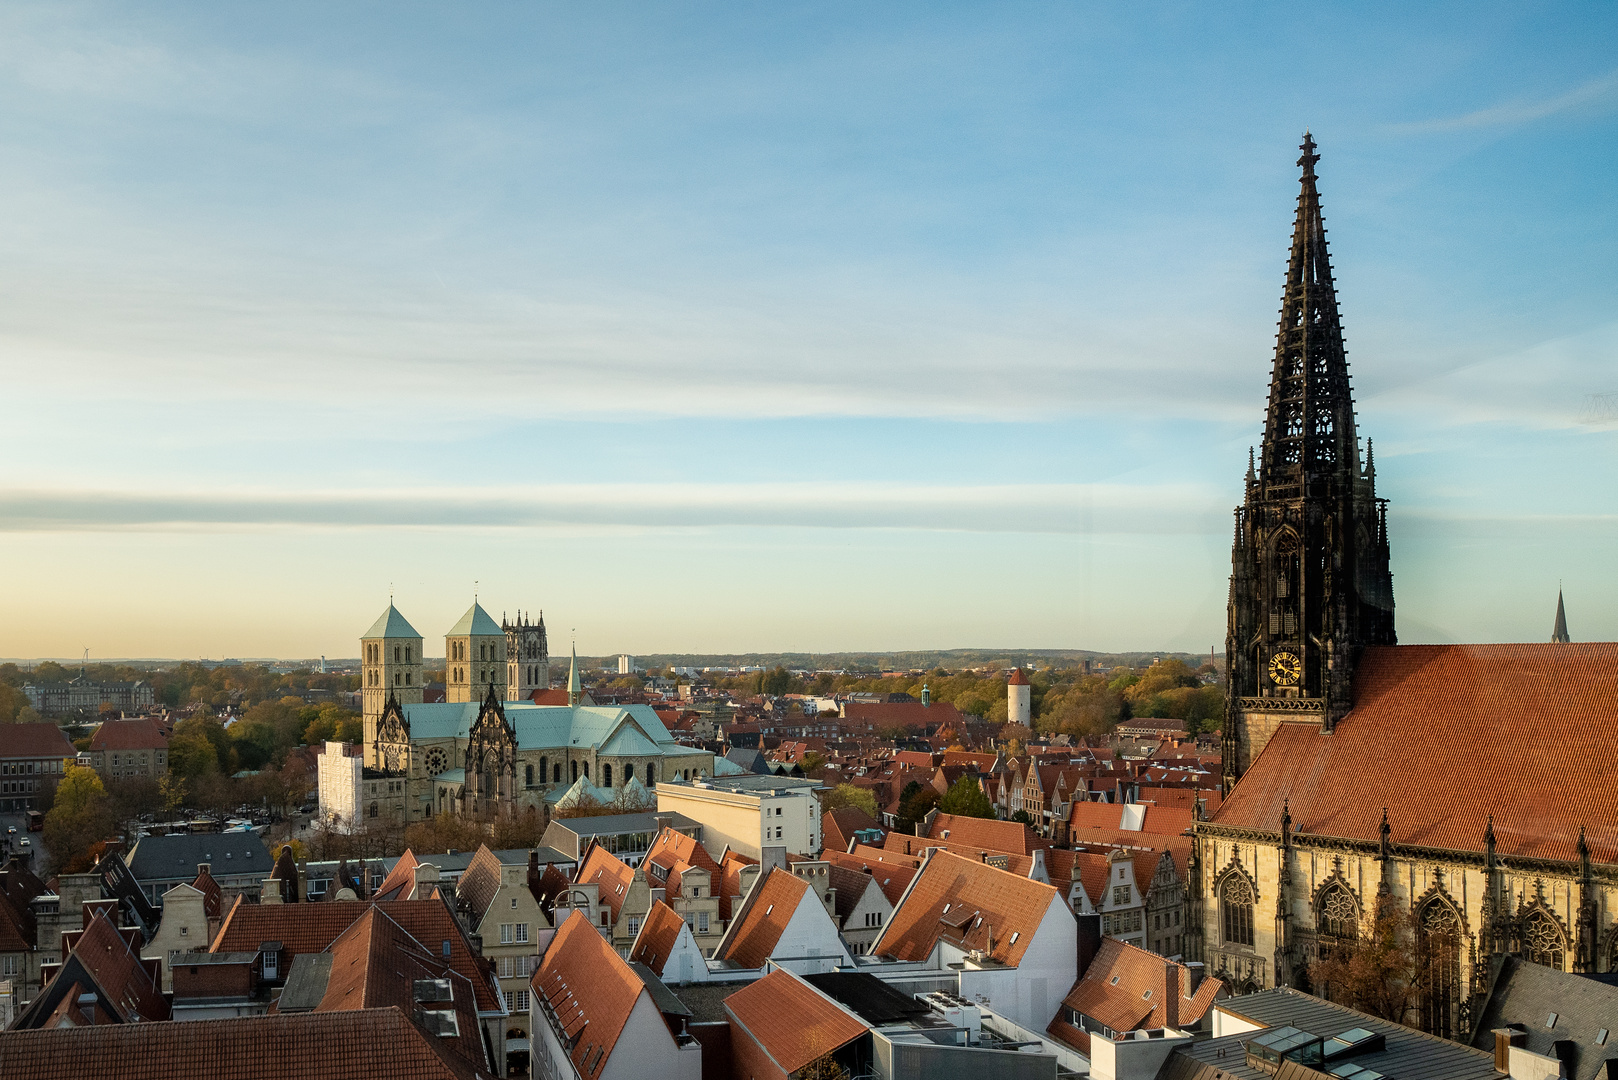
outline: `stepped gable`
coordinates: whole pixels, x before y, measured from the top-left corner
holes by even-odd
[[[1581,826],[1595,863],[1618,864],[1618,764],[1612,755],[1614,723],[1618,720],[1618,643],[1375,646],[1366,650],[1357,669],[1354,707],[1329,736],[1303,725],[1283,725],[1211,819],[1217,825],[1276,832],[1286,806],[1297,829],[1307,833],[1377,843],[1383,806],[1396,844],[1482,854],[1489,815],[1493,814],[1497,854],[1574,862]],[[1524,729],[1523,717],[1533,717],[1532,738]],[[1398,766],[1420,761],[1420,770]]]

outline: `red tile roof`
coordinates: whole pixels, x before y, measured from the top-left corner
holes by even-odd
[[[536,689],[530,694],[530,699],[535,705],[550,706],[569,706],[569,692],[564,688],[552,688],[550,689]]]
[[[870,1029],[855,1015],[798,976],[784,969],[778,969],[725,998],[723,1004],[733,1023],[754,1040],[784,1073],[793,1073],[865,1034]]]
[[[218,918],[222,915],[223,905],[223,890],[206,868],[200,870],[191,885],[203,894],[205,916],[210,919]]]
[[[948,841],[951,845],[1030,856],[1035,849],[1051,847],[1051,841],[1038,836],[1033,830],[1019,822],[970,817],[941,813],[936,816],[928,830],[929,838]]]
[[[600,1075],[640,995],[648,993],[643,982],[579,910],[574,912],[559,928],[530,982],[533,991],[546,1001],[568,1037],[576,1039],[569,1056],[581,1076],[593,1080]]]
[[[890,725],[897,725],[913,728],[951,724],[956,725],[963,723],[963,718],[954,705],[946,702],[939,702],[926,706],[917,702],[864,703],[848,702],[843,705],[843,718],[848,721]]]
[[[738,852],[727,850],[722,855],[721,863],[720,896],[721,904],[720,917],[727,922],[732,918],[735,904],[741,899],[741,872],[745,867],[757,865],[758,861]]]
[[[475,930],[482,921],[500,887],[502,875],[502,863],[486,844],[480,844],[479,848],[456,884],[456,900],[470,915],[472,925]]]
[[[772,954],[788,922],[809,890],[807,881],[779,867],[770,870],[765,880],[756,884],[736,922],[729,930],[721,947],[716,953],[716,959],[732,961],[745,968],[761,968]]]
[[[875,880],[890,904],[896,905],[909,883],[915,877],[919,860],[902,857],[894,861],[884,861],[855,854],[828,851],[823,853],[822,858],[837,868],[852,870],[868,874]]]
[[[1185,968],[1171,960],[1113,938],[1106,938],[1083,977],[1074,984],[1062,1003],[1118,1032],[1196,1025],[1226,988],[1220,979],[1204,978],[1193,997],[1183,995]],[[1049,1031],[1066,1042],[1075,1042],[1064,1029],[1069,1027],[1058,1018]]]
[[[980,949],[1007,966],[1017,966],[1053,903],[1066,905],[1051,886],[947,852],[936,852],[927,860],[872,951],[898,960],[927,960],[941,935],[964,950]]]
[[[167,749],[168,739],[157,725],[144,718],[128,719],[103,722],[91,737],[88,752],[115,751],[142,749]]]
[[[631,949],[630,959],[647,965],[653,972],[661,974],[685,924],[678,913],[663,901],[657,901],[652,906]]]
[[[348,1012],[277,1015],[171,1023],[112,1024],[105,1026],[6,1032],[0,1039],[0,1074],[32,1080],[82,1080],[86,1077],[112,1076],[122,1080],[294,1080],[341,1077],[345,1080],[472,1080],[488,1077],[420,1031],[398,1008]]]
[[[846,806],[824,813],[822,824],[823,848],[846,852],[853,840],[854,834],[860,831],[880,827],[874,818],[858,807]]]
[[[620,919],[624,900],[634,879],[635,871],[593,840],[588,844],[588,851],[574,878],[575,883],[582,884],[594,883],[598,885],[601,902],[610,909],[612,921],[615,925]]]
[[[374,899],[391,899],[408,898],[413,890],[415,869],[421,864],[411,849],[407,848],[381,883],[373,892]]]
[[[64,953],[70,952],[94,978],[122,1022],[169,1020],[170,1009],[151,967],[145,964],[127,937],[116,928],[104,913],[97,913],[81,933],[63,935]]]
[[[1016,686],[1019,685],[1030,685],[1030,681],[1020,665],[1012,673],[1007,681],[1008,685]]]
[[[1307,833],[1376,842],[1383,807],[1387,807],[1393,843],[1480,853],[1491,813],[1499,855],[1573,861],[1581,826],[1585,828],[1593,861],[1618,865],[1618,788],[1611,766],[1614,722],[1618,715],[1618,643],[1528,645],[1398,646],[1367,648],[1356,672],[1354,708],[1328,737],[1311,726],[1283,724],[1212,818],[1218,824],[1276,832],[1286,802],[1296,827]]]
[[[643,862],[648,871],[666,891],[669,898],[683,895],[682,875],[694,868],[708,872],[709,882],[705,887],[711,891],[719,882],[721,875],[719,866],[702,846],[694,838],[664,826],[654,839]],[[654,873],[651,867],[656,867],[662,874]]]
[[[33,723],[15,723],[4,725],[5,738],[0,747],[0,758],[73,758],[77,750],[55,724],[47,722]]]

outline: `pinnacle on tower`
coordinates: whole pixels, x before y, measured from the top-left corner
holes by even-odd
[[[1559,588],[1556,612],[1551,643],[1570,643],[1571,640],[1567,628],[1562,591]]]
[[[582,689],[575,643],[572,649],[572,656],[568,687],[568,703],[570,707],[576,707],[582,695]]]

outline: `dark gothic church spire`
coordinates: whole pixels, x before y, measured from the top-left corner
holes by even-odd
[[[1273,361],[1263,441],[1255,469],[1251,455],[1242,506],[1237,509],[1227,633],[1228,695],[1224,758],[1227,786],[1237,779],[1280,722],[1316,723],[1328,730],[1352,707],[1352,668],[1365,646],[1395,643],[1385,500],[1377,498],[1369,445],[1362,465],[1352,393],[1315,169],[1319,156],[1306,132],[1298,161],[1302,174]]]
[[[1562,593],[1559,589],[1557,606],[1551,641],[1555,643],[1570,643],[1570,638],[1567,627]]]

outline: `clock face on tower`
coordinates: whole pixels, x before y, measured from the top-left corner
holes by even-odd
[[[1301,676],[1301,662],[1295,654],[1285,651],[1274,654],[1270,659],[1268,671],[1273,683],[1282,686],[1291,686],[1296,684]]]
[[[426,765],[429,776],[435,776],[444,772],[447,764],[446,755],[441,748],[432,748],[426,754]]]

